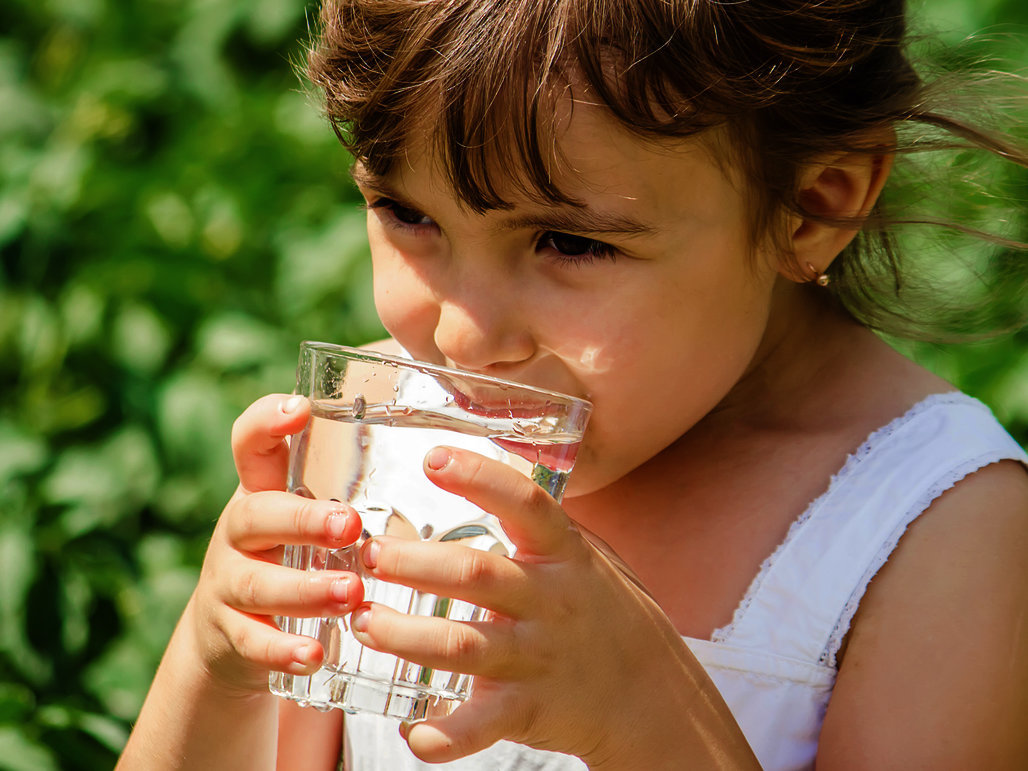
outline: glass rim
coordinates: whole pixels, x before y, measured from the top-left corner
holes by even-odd
[[[470,372],[454,368],[368,349],[310,340],[305,340],[300,343],[301,348],[332,354],[340,354],[347,358],[356,359],[372,362],[380,362],[403,368],[447,375],[471,380],[483,384],[509,387],[567,402],[576,403],[591,411],[593,406],[590,400],[549,389],[493,376]]]

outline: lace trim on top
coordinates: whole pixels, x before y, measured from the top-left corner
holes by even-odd
[[[837,656],[844,638],[848,632],[853,618],[868,585],[887,560],[910,524],[931,505],[933,501],[968,475],[986,466],[1006,458],[1004,453],[994,452],[967,462],[953,470],[943,477],[924,493],[906,513],[888,539],[883,543],[855,588],[832,632],[825,649],[820,656],[819,663],[832,668],[837,668]]]
[[[872,432],[856,451],[848,456],[842,468],[832,476],[826,490],[809,504],[805,510],[790,526],[785,537],[772,554],[763,561],[759,570],[736,609],[729,624],[713,631],[710,642],[726,643],[749,608],[776,559],[793,540],[803,525],[838,486],[850,476],[864,459],[882,442],[915,417],[939,404],[956,403],[972,404],[987,409],[981,402],[958,391],[930,395],[884,426]],[[904,519],[904,524],[884,546],[866,575],[862,587],[866,585],[885,561],[909,523],[935,499],[962,478],[976,469],[957,470],[960,475],[940,483],[938,492],[934,487],[924,496],[925,500],[919,511],[916,506]],[[836,654],[863,593],[861,588],[851,599],[831,636],[831,643],[821,657],[821,663],[834,667]]]

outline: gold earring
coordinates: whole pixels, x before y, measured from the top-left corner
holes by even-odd
[[[812,281],[821,287],[827,287],[831,281],[830,277],[827,273],[818,271],[812,264],[808,262],[807,266],[813,275]]]

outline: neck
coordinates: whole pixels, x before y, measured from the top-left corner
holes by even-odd
[[[570,517],[612,546],[638,576],[683,634],[706,639],[712,630],[727,623],[762,561],[781,543],[789,528],[870,432],[882,426],[928,394],[948,390],[952,387],[891,350],[885,343],[830,304],[814,287],[781,286],[777,289],[765,333],[746,372],[715,408],[662,452],[604,489],[564,501]]]
[[[865,378],[859,365],[864,351],[879,349],[885,345],[871,332],[860,325],[829,299],[822,288],[780,280],[775,290],[767,330],[759,347],[744,375],[713,411],[704,418],[697,427],[732,425],[774,429],[799,428],[831,412],[842,383]]]

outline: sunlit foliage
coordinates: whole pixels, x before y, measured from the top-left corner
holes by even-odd
[[[382,334],[371,305],[369,271],[358,196],[346,176],[347,161],[294,72],[313,9],[300,0],[5,0],[0,5],[0,767],[23,771],[111,768],[167,640],[195,579],[209,532],[234,483],[227,438],[234,416],[259,394],[291,388],[297,343],[304,338],[360,343]],[[917,355],[993,406],[1023,443],[1028,437],[1028,360],[1022,335],[960,349],[917,348]],[[947,32],[945,40],[998,21],[1028,23],[1024,0],[931,0],[932,24]],[[1025,27],[1005,26],[1000,32],[1024,36]]]

